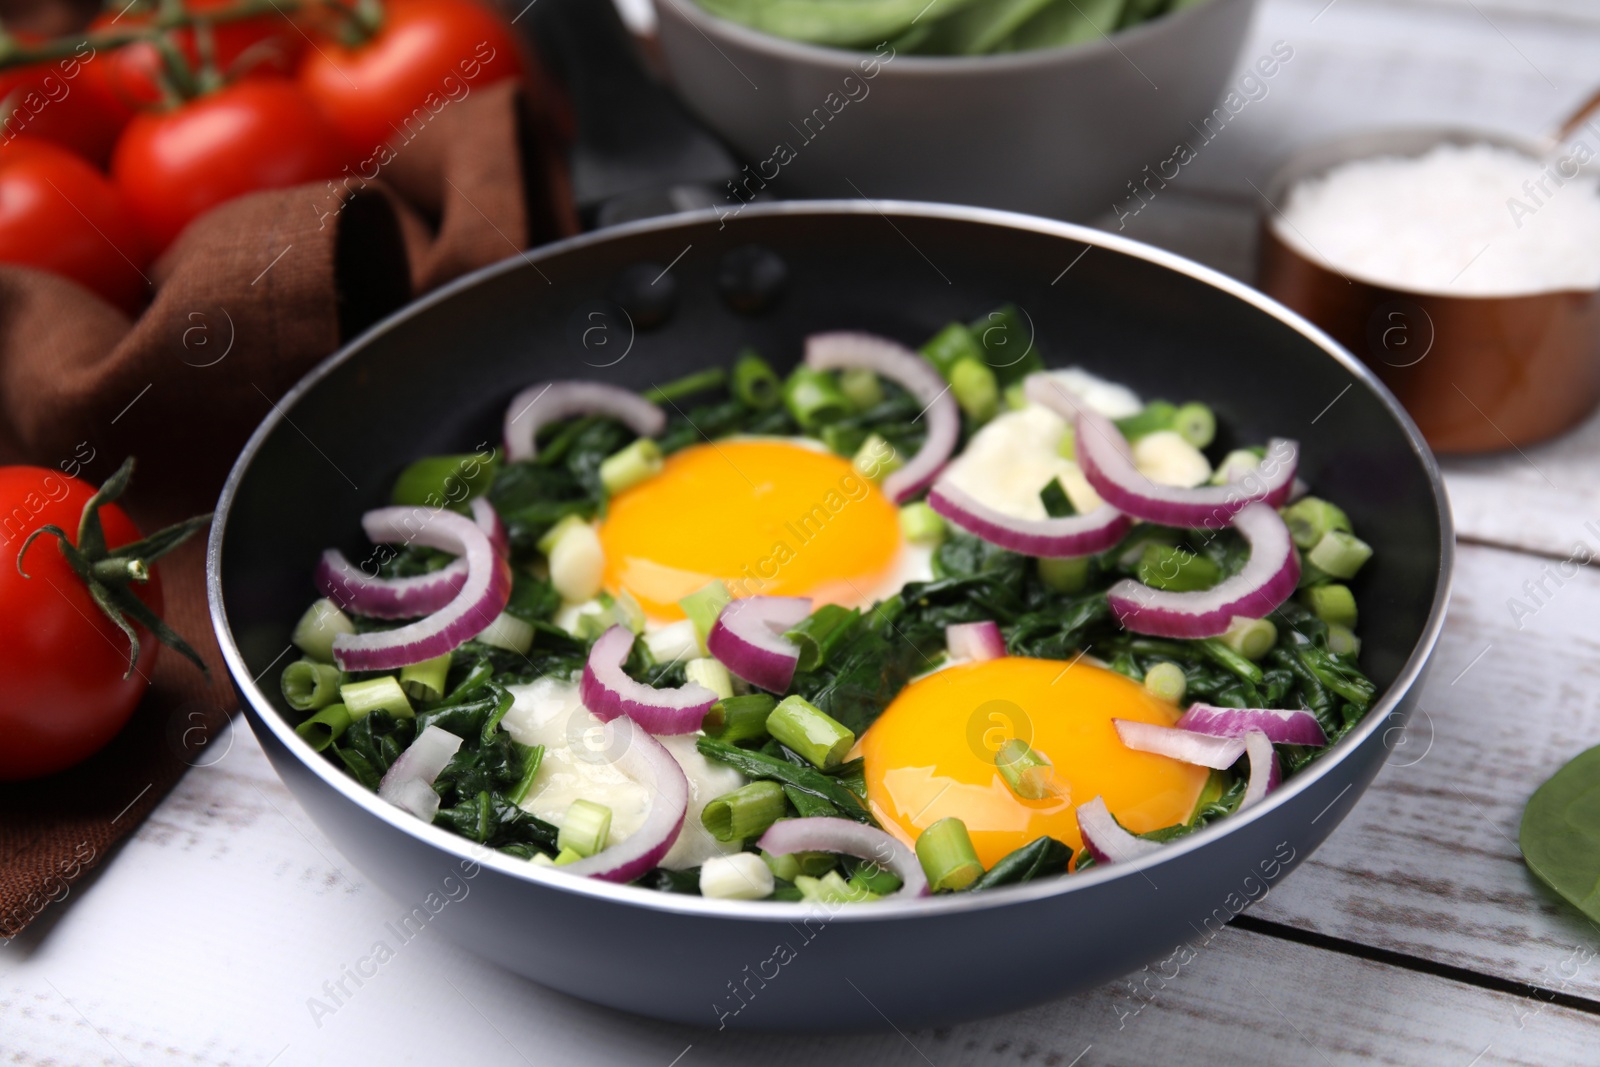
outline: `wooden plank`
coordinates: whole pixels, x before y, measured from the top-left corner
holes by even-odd
[[[1600,612],[1600,577],[1587,570],[1556,586],[1534,614],[1514,619],[1507,598],[1528,599],[1520,587],[1548,561],[1486,548],[1463,547],[1451,614],[1413,725],[1394,734],[1390,762],[1338,832],[1251,914],[1340,938],[1559,992],[1600,1000],[1600,930],[1538,884],[1524,866],[1515,842],[1523,806],[1532,791],[1577,752],[1600,741],[1600,647],[1592,622]]]

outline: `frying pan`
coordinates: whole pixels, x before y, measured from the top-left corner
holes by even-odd
[[[1108,981],[1213,930],[1271,889],[1320,844],[1356,803],[1409,713],[1444,618],[1454,539],[1438,469],[1415,427],[1375,377],[1313,326],[1245,286],[1174,255],[1086,228],[991,210],[910,203],[817,201],[748,206],[736,218],[703,212],[635,223],[534,250],[468,277],[383,321],[307,375],[258,428],[225,483],[207,553],[211,617],[249,721],[276,770],[332,843],[405,909],[451,898],[428,924],[468,949],[548,986],[619,1009],[715,1028],[840,1030],[933,1025],[1013,1009]],[[511,394],[536,379],[589,376],[639,389],[717,363],[752,344],[780,369],[793,363],[808,332],[855,327],[916,343],[953,319],[969,320],[1009,300],[1019,304],[1048,363],[1076,363],[1151,395],[1206,401],[1238,442],[1290,435],[1302,443],[1302,477],[1345,508],[1376,554],[1355,584],[1362,608],[1363,665],[1383,692],[1365,721],[1258,807],[1168,845],[1146,860],[984,893],[821,910],[800,904],[715,901],[581,879],[487,851],[379,801],[299,739],[284,716],[277,678],[293,624],[313,596],[312,567],[325,546],[359,547],[359,514],[384,503],[395,474],[414,457],[493,442]],[[757,310],[724,282],[751,245],[777,255],[787,271],[781,293]]]

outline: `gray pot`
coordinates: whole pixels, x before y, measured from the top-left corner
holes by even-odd
[[[689,0],[655,0],[661,47],[675,87],[693,110],[752,162],[735,189],[722,189],[732,207],[770,185],[781,196],[911,198],[983,205],[1083,220],[1110,211],[1172,156],[1179,141],[1200,141],[1193,126],[1211,116],[1248,32],[1255,0],[1215,0],[1099,40],[1063,48],[981,57],[932,57],[838,50],[791,42],[713,17]]]
[[[753,206],[726,226],[708,212],[658,219],[574,238],[489,267],[409,306],[318,366],[277,404],[243,451],[222,493],[207,553],[212,621],[250,723],[279,774],[337,849],[406,908],[451,899],[427,925],[498,964],[562,991],[617,1008],[700,1025],[816,1030],[935,1025],[1019,1007],[1104,982],[1216,927],[1265,892],[1322,842],[1361,796],[1409,712],[1443,620],[1453,551],[1448,507],[1433,458],[1393,397],[1352,357],[1301,319],[1240,283],[1156,249],[1090,229],[980,209],[854,201]],[[284,714],[277,661],[314,590],[311,571],[325,546],[357,547],[361,511],[383,504],[396,473],[413,458],[494,441],[509,397],[532,380],[584,375],[642,389],[755,346],[781,369],[793,363],[807,332],[858,327],[915,342],[952,319],[970,320],[1009,299],[1026,311],[1047,360],[1079,363],[1146,393],[1208,402],[1239,441],[1284,434],[1300,438],[1303,477],[1345,508],[1377,553],[1355,584],[1363,609],[1364,666],[1384,693],[1363,724],[1256,808],[1165,847],[1147,860],[997,891],[815,912],[800,904],[722,902],[584,880],[484,850],[383,803],[298,738]],[[639,263],[671,264],[679,298],[674,316],[651,332],[621,332],[597,348],[599,326],[618,326],[602,302],[620,271]],[[789,286],[774,307],[754,318],[729,309],[715,283],[723,255],[750,242],[778,251],[789,264]]]

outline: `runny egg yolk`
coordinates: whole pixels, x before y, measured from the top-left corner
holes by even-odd
[[[664,621],[684,616],[677,600],[719,578],[736,595],[809,596],[821,602],[856,603],[866,601],[894,564],[901,545],[897,508],[842,457],[778,439],[737,439],[688,447],[668,457],[660,473],[613,498],[599,533],[606,561],[603,583],[608,592],[631,592],[649,616]]]
[[[1188,820],[1208,778],[1207,770],[1162,756],[1130,750],[1120,742],[1111,721],[1118,718],[1172,726],[1180,711],[1121,674],[1084,663],[1007,657],[943,669],[907,686],[860,739],[869,807],[887,830],[909,844],[930,824],[951,815],[964,821],[980,860],[986,867],[1041,835],[1050,835],[1078,850],[1082,847],[1074,810],[1099,795],[1124,827],[1137,834]],[[1002,744],[1020,738],[1053,764],[1052,798],[1025,800],[1012,792],[993,761]]]

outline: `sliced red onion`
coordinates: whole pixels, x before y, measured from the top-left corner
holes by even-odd
[[[1269,792],[1281,783],[1281,769],[1277,753],[1267,735],[1259,731],[1251,731],[1243,736],[1250,765],[1250,772],[1245,793],[1237,810],[1241,811],[1266,797]]]
[[[440,798],[431,785],[463,744],[463,738],[431,724],[421,732],[391,766],[382,778],[378,790],[380,798],[405,810],[429,823],[440,808]]]
[[[1113,718],[1112,722],[1122,743],[1129,749],[1166,756],[1190,764],[1221,770],[1231,767],[1245,753],[1245,742],[1240,738],[1217,737],[1149,723]]]
[[[1254,731],[1261,732],[1273,743],[1319,747],[1327,744],[1327,736],[1315,714],[1307,709],[1232,708],[1196,703],[1191,705],[1177,724],[1177,728],[1218,737],[1243,737]]]
[[[812,817],[779,820],[756,842],[761,849],[779,856],[796,852],[817,851],[845,855],[872,862],[893,872],[902,881],[902,888],[888,896],[892,898],[920,897],[928,894],[928,884],[920,863],[912,850],[882,830],[849,819],[833,817]]]
[[[646,787],[651,796],[651,807],[642,825],[627,838],[584,859],[558,868],[568,873],[619,883],[631,882],[657,866],[672,847],[682,829],[689,801],[689,786],[681,766],[669,751],[638,723],[624,715],[605,723],[601,751],[618,753],[610,765]]]
[[[722,609],[707,636],[706,645],[710,654],[725,665],[731,673],[747,682],[774,693],[783,693],[791,683],[798,660],[799,649],[782,634],[810,615],[812,601],[808,598],[754,596],[733,600]]]
[[[450,511],[417,507],[387,507],[366,513],[362,523],[371,540],[388,543],[411,543],[458,554],[465,560],[467,575],[457,593],[446,605],[423,618],[392,630],[337,635],[333,643],[334,660],[342,670],[389,670],[443,655],[487,628],[504,610],[511,592],[511,573],[508,561],[496,554],[488,535],[471,520]]]
[[[946,626],[947,653],[951,658],[974,661],[985,661],[1003,657],[1006,653],[1005,642],[997,623],[991,620]]]
[[[337,548],[324,551],[314,574],[314,580],[319,590],[342,607],[365,617],[387,619],[417,618],[440,610],[456,596],[465,582],[468,568],[464,557],[459,557],[439,570],[422,575],[402,578],[383,578],[369,575],[354,565]],[[479,497],[470,502],[474,521],[484,531],[498,556],[509,557],[509,540],[504,524],[486,499]]]
[[[599,415],[619,421],[642,437],[657,437],[665,427],[667,417],[658,406],[636,393],[619,387],[593,381],[567,380],[536,384],[517,394],[507,408],[503,433],[507,460],[514,461],[533,459],[537,453],[536,435],[544,425],[581,415]]]
[[[1275,509],[1264,502],[1250,503],[1233,517],[1233,526],[1250,545],[1250,557],[1241,571],[1207,590],[1188,592],[1158,590],[1129,578],[1118,582],[1108,591],[1108,601],[1122,626],[1135,633],[1174,638],[1202,638],[1226,633],[1234,617],[1264,618],[1281,605],[1295,590],[1301,570],[1288,529]]]
[[[617,625],[608,629],[592,646],[581,678],[580,697],[585,707],[600,719],[609,721],[625,715],[652,734],[684,734],[699,730],[706,714],[718,698],[715,692],[695,682],[676,688],[658,688],[633,680],[622,668],[632,648],[635,635],[625,627]]]
[[[1111,507],[1103,505],[1084,515],[1042,519],[1025,519],[1005,514],[980,502],[945,478],[935,484],[928,497],[928,503],[936,512],[979,537],[1003,548],[1036,557],[1059,558],[1088,555],[1105,550],[1120,542],[1132,525],[1129,518]]]
[[[1075,813],[1083,844],[1098,863],[1129,862],[1156,851],[1161,847],[1159,843],[1137,837],[1126,830],[1115,820],[1101,796],[1096,796],[1093,800],[1078,807]]]
[[[1298,445],[1292,440],[1272,438],[1259,465],[1226,485],[1189,488],[1155,483],[1137,470],[1129,444],[1111,420],[1081,404],[1047,374],[1031,374],[1023,386],[1028,399],[1045,406],[1076,424],[1075,452],[1086,479],[1107,504],[1137,519],[1178,527],[1219,529],[1229,524],[1230,517],[1255,500],[1277,506],[1283,503],[1290,493],[1298,464]]]
[[[806,339],[804,362],[815,370],[834,370],[858,367],[868,369],[904,388],[923,408],[927,431],[923,446],[898,470],[886,476],[880,487],[894,503],[902,503],[932,483],[957,446],[961,425],[959,408],[946,381],[931,364],[914,352],[893,341],[867,333],[842,331],[814,334]]]

